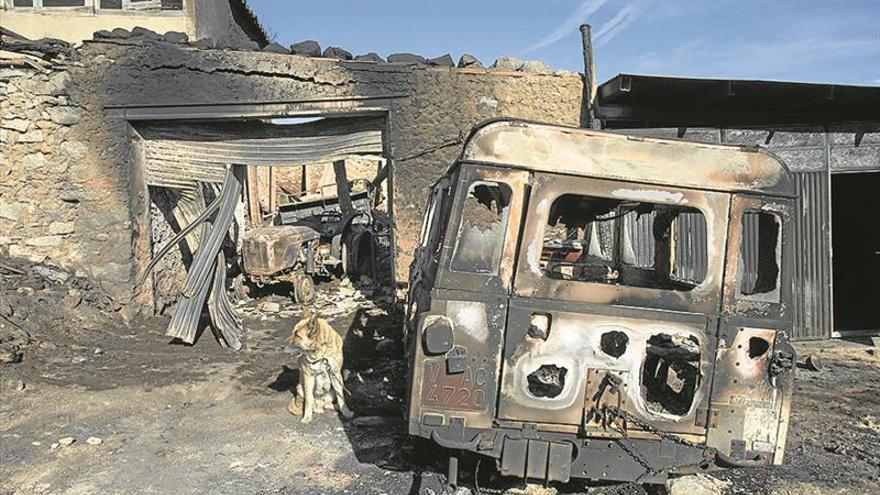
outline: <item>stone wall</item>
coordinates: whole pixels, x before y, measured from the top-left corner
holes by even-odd
[[[137,158],[138,149],[130,123],[107,108],[123,106],[290,102],[331,98],[357,98],[394,95],[387,107],[387,144],[394,167],[393,201],[397,250],[396,268],[399,280],[405,277],[419,230],[427,189],[445,170],[462,148],[458,139],[483,119],[506,116],[578,126],[581,108],[582,77],[568,72],[543,74],[471,68],[434,67],[423,64],[346,61],[277,53],[203,49],[157,41],[107,40],[87,43],[79,49],[79,62],[44,74],[16,69],[0,74],[2,129],[2,172],[0,176],[0,250],[7,255],[49,262],[90,276],[123,305],[133,300],[126,308],[127,315],[150,302],[135,290],[135,280],[150,256],[149,194]]]
[[[62,67],[43,72],[30,69],[0,69],[0,227],[0,254],[71,269],[78,275],[98,281],[104,290],[122,304],[131,298],[131,223],[126,199],[128,186],[119,163],[109,163],[112,141],[103,141],[98,130],[104,127],[94,101],[71,90],[72,72]],[[127,142],[125,128],[116,129],[116,141]]]

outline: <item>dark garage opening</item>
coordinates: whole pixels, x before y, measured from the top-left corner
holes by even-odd
[[[832,192],[833,304],[835,330],[843,332],[852,331],[880,330],[880,255],[880,231],[877,227],[877,207],[875,203],[880,186],[880,173],[849,173],[831,175]]]

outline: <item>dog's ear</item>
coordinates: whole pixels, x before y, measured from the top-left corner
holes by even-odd
[[[318,322],[318,318],[317,314],[311,314],[308,318],[308,326],[309,330],[308,332],[310,337],[314,337],[318,333],[319,327]]]

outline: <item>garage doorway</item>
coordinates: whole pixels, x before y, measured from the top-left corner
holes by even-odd
[[[876,218],[877,207],[875,202],[880,188],[880,172],[865,173],[844,173],[831,175],[833,298],[834,325],[836,331],[844,334],[880,332],[880,232]]]

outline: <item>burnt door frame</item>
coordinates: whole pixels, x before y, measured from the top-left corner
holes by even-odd
[[[785,441],[793,377],[793,373],[782,373],[775,377],[771,372],[771,365],[779,355],[794,355],[790,343],[778,333],[790,334],[793,329],[794,263],[794,223],[795,199],[741,194],[734,194],[731,201],[722,311],[718,332],[718,344],[715,375],[712,387],[707,445],[738,459],[763,455],[775,456],[774,462],[781,462]],[[746,295],[740,294],[744,276],[742,247],[745,213],[771,213],[780,221],[777,237],[778,260],[777,297]],[[754,438],[765,438],[774,445],[773,452],[756,452]]]

